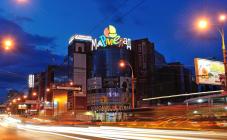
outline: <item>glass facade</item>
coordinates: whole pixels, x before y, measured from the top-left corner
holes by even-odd
[[[130,80],[131,75],[131,71],[129,67],[127,66],[124,68],[120,68],[119,65],[119,61],[122,59],[131,63],[131,57],[132,53],[131,51],[124,48],[125,47],[121,48],[112,46],[111,47],[107,47],[103,48],[100,47],[96,50],[92,52],[91,67],[91,71],[88,82],[88,86],[92,87],[93,88],[88,91],[88,106],[91,110],[96,111],[112,111],[121,110],[125,109],[130,108],[131,104],[130,100],[131,96],[131,78]],[[125,86],[125,84],[128,84],[127,89],[128,87],[128,91],[124,90]],[[126,79],[130,81],[129,83],[124,82]]]
[[[92,58],[92,70],[91,77],[112,77],[127,76],[131,77],[130,76],[131,73],[129,68],[123,69],[123,70],[119,68],[118,64],[120,59],[123,59],[129,62],[131,62],[131,51],[124,48],[114,47],[107,47],[103,48],[99,47],[97,50],[93,51]]]
[[[62,65],[60,66],[55,66],[53,69],[53,73],[54,83],[58,84],[63,83],[67,83],[69,81],[68,70],[68,65]]]

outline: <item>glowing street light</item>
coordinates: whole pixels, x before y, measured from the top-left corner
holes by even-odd
[[[48,88],[47,87],[46,92],[49,92],[50,90],[50,88]]]
[[[225,14],[221,14],[219,17],[219,21],[222,22],[224,22],[226,19],[226,15]]]
[[[14,41],[12,39],[8,38],[6,39],[4,39],[2,43],[3,44],[3,48],[8,51],[9,50],[13,47],[14,43]]]
[[[124,61],[120,61],[119,66],[122,68],[124,68],[126,64],[125,63]]]
[[[201,29],[207,29],[208,27],[208,20],[206,19],[200,19],[197,24],[198,24],[198,28]]]
[[[25,95],[22,97],[25,99],[28,97]]]
[[[16,103],[16,99],[13,99],[13,103]]]
[[[37,96],[37,94],[38,93],[34,92],[33,91],[32,96]]]
[[[222,46],[223,59],[225,72],[225,80],[224,93],[227,93],[227,62],[226,57],[227,59],[226,52],[225,43],[224,30],[223,25],[226,20],[226,16],[225,14],[221,14],[219,17],[219,22],[221,22],[221,24],[211,24],[216,27],[221,36]],[[210,25],[208,20],[203,18],[204,19],[199,20],[198,23],[198,27],[199,29],[203,29],[203,30],[208,28],[209,24]]]
[[[72,85],[73,87],[73,82],[72,81],[69,83],[71,87]]]

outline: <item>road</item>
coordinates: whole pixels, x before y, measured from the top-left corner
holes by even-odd
[[[199,131],[177,130],[171,130],[149,129],[130,128],[116,127],[107,127],[103,126],[99,127],[85,127],[53,126],[40,125],[28,124],[23,124],[12,119],[3,119],[0,123],[0,140],[68,140],[72,139],[81,140],[103,140],[107,139],[118,140],[128,140],[126,139],[135,140],[192,140],[225,140],[227,136],[226,132],[204,131]]]

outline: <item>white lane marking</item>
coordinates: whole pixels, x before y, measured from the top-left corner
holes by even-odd
[[[198,131],[182,130],[168,130],[156,129],[152,129],[136,128],[130,128],[116,127],[100,126],[101,129],[108,130],[113,130],[128,131],[140,133],[153,133],[158,134],[156,133],[165,134],[173,135],[175,132],[175,134],[188,135],[188,134],[195,135],[207,135],[205,136],[209,135],[212,136],[216,135],[221,136],[227,136],[227,134],[220,131],[221,132],[209,131]]]
[[[28,131],[36,132],[40,133],[44,133],[54,135],[65,137],[73,139],[82,140],[92,140],[90,139],[89,139],[78,137],[66,135],[52,132],[47,132],[36,130],[31,130],[23,128],[20,128],[20,129]]]
[[[92,131],[88,128],[79,128],[72,130],[67,128],[71,128],[69,127],[58,127],[48,126],[50,127],[44,126],[28,125],[18,125],[19,130],[20,128],[36,130],[42,131],[46,131],[60,133],[77,134],[83,135],[86,136],[90,136],[94,137],[94,136],[98,138],[98,137],[101,138],[105,138],[115,140],[127,140],[125,139],[121,139],[118,137],[110,137],[109,134],[105,135],[102,134],[104,133],[98,133],[96,129],[96,131]],[[86,130],[81,130],[84,129]]]

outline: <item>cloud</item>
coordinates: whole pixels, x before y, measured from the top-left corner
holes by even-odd
[[[18,23],[29,22],[34,22],[34,20],[28,17],[20,16],[15,16],[14,21]]]
[[[0,82],[3,87],[0,87],[0,92],[5,92],[7,88],[13,88],[18,87],[18,88],[26,86],[27,81],[27,74],[32,73],[44,71],[49,64],[58,64],[63,61],[63,57],[52,53],[49,49],[53,46],[55,46],[55,37],[48,37],[29,33],[23,30],[21,26],[13,20],[9,20],[5,18],[0,16],[0,37],[8,36],[14,39],[15,43],[14,47],[11,51],[7,52],[0,50]],[[39,50],[39,46],[46,46],[46,50],[40,49]],[[27,18],[22,20],[28,20]]]

